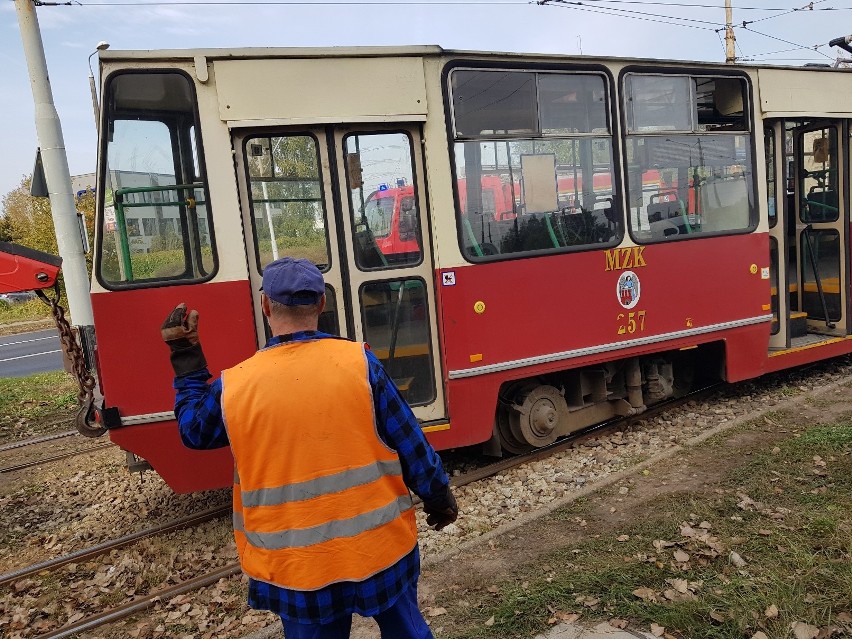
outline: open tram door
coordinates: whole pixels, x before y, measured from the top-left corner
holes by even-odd
[[[771,127],[774,150],[774,166],[768,164],[769,196],[772,202],[774,188],[770,181],[775,177],[777,222],[771,228],[773,312],[780,319],[770,343],[773,348],[801,347],[825,339],[849,334],[849,217],[846,177],[849,127],[847,120],[788,120],[775,122]],[[767,129],[766,140],[771,140]]]
[[[426,430],[447,428],[438,345],[433,266],[419,125],[367,125],[317,125],[233,132],[233,142],[241,197],[259,346],[265,342],[268,332],[260,307],[260,288],[263,265],[284,256],[307,258],[317,264],[325,277],[327,301],[319,329],[369,343]]]

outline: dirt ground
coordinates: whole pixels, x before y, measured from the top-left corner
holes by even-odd
[[[463,627],[471,621],[458,613],[460,599],[475,606],[477,600],[499,597],[494,584],[511,581],[524,574],[541,575],[549,571],[544,559],[552,551],[570,548],[589,536],[614,536],[626,523],[647,517],[650,503],[665,495],[710,493],[716,491],[731,470],[743,464],[754,452],[770,449],[782,440],[793,437],[807,426],[819,423],[829,423],[852,414],[852,401],[845,390],[836,389],[822,397],[781,413],[772,413],[743,428],[734,428],[719,446],[694,445],[684,449],[681,453],[653,464],[646,473],[639,469],[613,485],[593,493],[578,503],[493,538],[482,544],[424,568],[420,583],[421,606],[429,617],[430,609],[442,611],[440,615],[429,619],[437,635],[454,636],[451,629]],[[360,639],[379,636],[365,623],[354,636]],[[579,526],[571,511],[580,513],[586,525]],[[618,489],[622,486],[630,486],[627,494]]]

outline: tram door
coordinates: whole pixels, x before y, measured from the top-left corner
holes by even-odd
[[[263,266],[285,255],[309,259],[318,265],[326,282],[326,310],[320,319],[320,330],[367,342],[382,363],[421,422],[439,421],[446,417],[438,351],[433,268],[419,125],[369,125],[361,127],[339,125],[240,131],[233,134],[237,174],[240,185],[248,261],[253,290],[259,346],[265,342],[270,332],[260,309],[260,288]]]
[[[796,215],[796,244],[798,256],[798,282],[797,293],[798,309],[805,313],[808,333],[828,335],[846,335],[848,331],[848,208],[845,199],[845,178],[842,168],[845,164],[846,146],[848,126],[844,120],[827,120],[805,124],[793,129],[793,192]]]

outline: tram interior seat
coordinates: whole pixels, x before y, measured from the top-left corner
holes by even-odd
[[[649,223],[658,222],[669,219],[679,217],[682,211],[681,208],[682,204],[679,199],[669,201],[658,201],[650,203],[646,208]]]
[[[660,239],[690,232],[686,221],[684,201],[676,198],[670,199],[662,199],[668,195],[664,194],[656,194],[651,196],[651,200],[646,208],[646,212],[651,234],[653,239]]]
[[[815,222],[828,221],[837,219],[839,208],[839,200],[837,190],[819,190],[815,187],[808,192],[806,197],[808,212],[808,221]]]
[[[494,235],[493,225],[498,224],[489,216],[473,214],[474,215],[462,214],[463,240],[465,247],[465,254],[470,257],[481,257],[499,254],[499,250],[496,247],[490,240]],[[500,237],[499,230],[497,237]]]

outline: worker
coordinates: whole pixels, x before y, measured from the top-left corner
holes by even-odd
[[[212,381],[198,336],[198,313],[178,304],[162,325],[162,337],[170,349],[176,389],[175,411],[183,444],[196,450],[230,446],[235,460],[234,533],[241,566],[249,578],[249,606],[276,612],[282,619],[285,638],[349,638],[353,613],[376,619],[383,639],[432,638],[431,632],[417,606],[417,583],[420,567],[415,516],[409,488],[423,500],[428,524],[439,530],[456,520],[458,509],[439,457],[425,438],[412,411],[367,345],[317,331],[318,321],[326,302],[322,273],[308,260],[286,257],[268,264],[263,272],[261,307],[273,335],[264,348]]]

